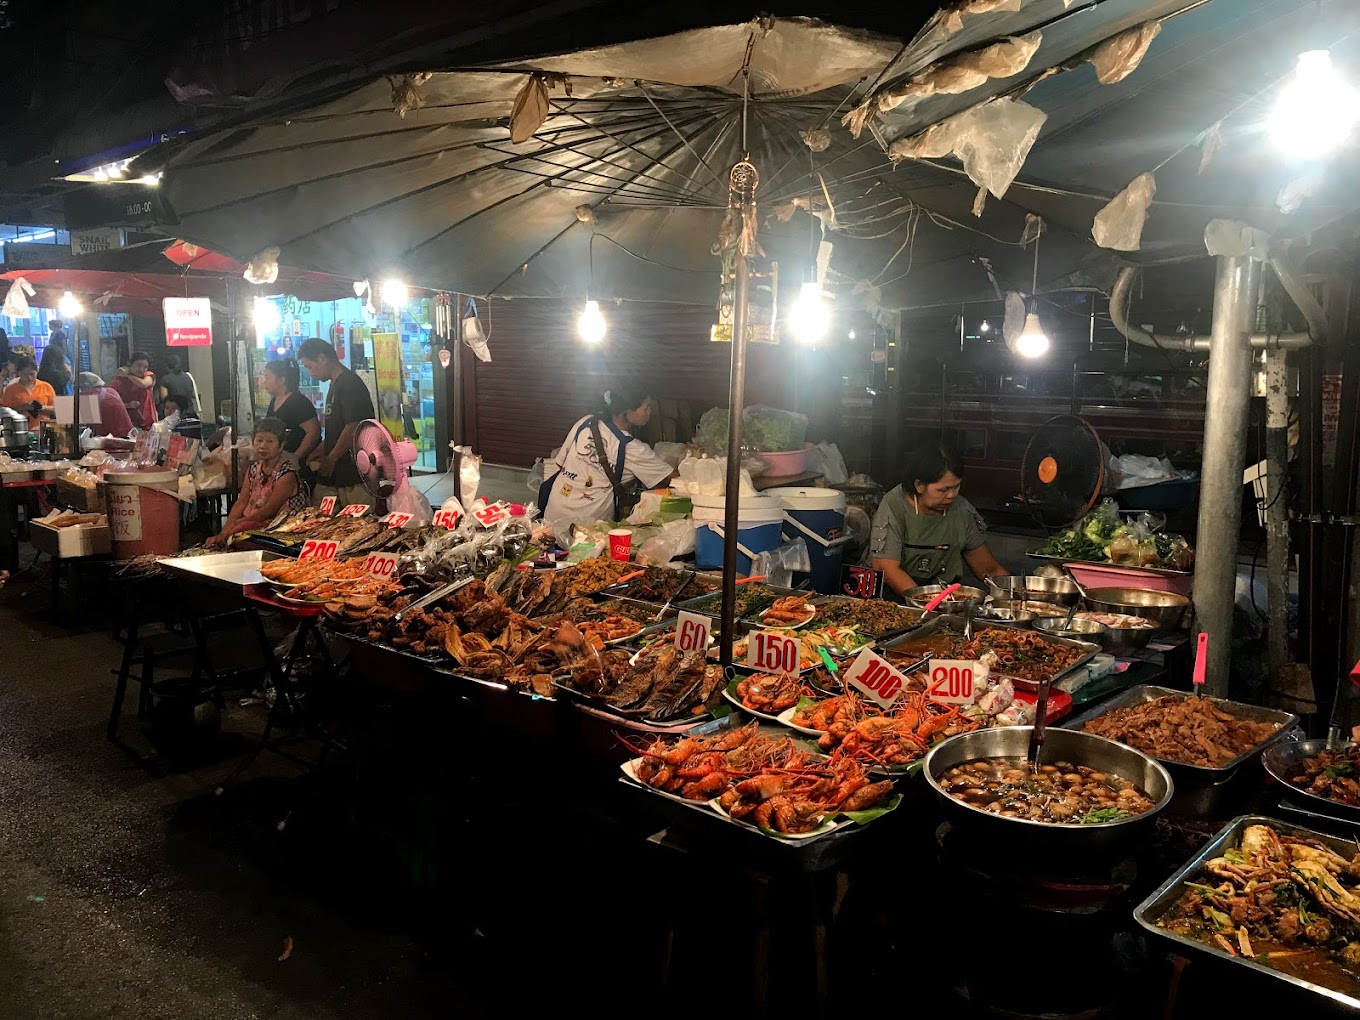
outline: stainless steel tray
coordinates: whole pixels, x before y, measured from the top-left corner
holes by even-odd
[[[240,589],[253,585],[265,583],[265,578],[260,572],[261,563],[276,557],[257,550],[218,553],[187,557],[170,557],[157,560],[159,566],[166,568],[183,577],[220,587]]]
[[[945,630],[958,634],[963,632],[965,624],[964,617],[947,614],[935,617],[920,626],[882,643],[878,647],[886,649],[934,635]],[[1051,678],[1050,683],[1054,684],[1083,667],[1103,651],[1098,644],[1071,639],[1038,634],[1030,631],[1046,642],[1080,649],[1083,653],[1081,657]],[[1000,621],[980,621],[974,620],[974,632],[983,629],[1022,630],[1026,628]]]
[[[1355,1013],[1360,1013],[1360,999],[1301,978],[1272,969],[1251,959],[1233,955],[1219,948],[1159,928],[1156,922],[1165,915],[1182,893],[1184,882],[1195,878],[1208,860],[1221,856],[1224,850],[1240,845],[1242,834],[1247,827],[1258,824],[1269,825],[1277,834],[1319,841],[1348,859],[1354,854],[1354,842],[1264,816],[1242,816],[1235,819],[1219,832],[1209,844],[1134,910],[1134,918],[1148,933],[1171,942],[1179,953],[1191,953],[1247,968],[1259,975],[1275,979]],[[1295,1009],[1293,1015],[1308,1016],[1308,1011]]]
[[[721,592],[712,592],[705,595],[696,596],[677,603],[673,603],[673,607],[690,612],[697,612],[715,618],[719,617],[721,610]],[[781,597],[786,596],[801,596],[810,598],[814,594],[804,589],[799,589],[770,585],[764,585],[764,582],[755,582],[763,585]],[[710,599],[714,601],[714,608],[709,608],[701,604]],[[751,622],[754,617],[738,617],[738,622]]]
[[[808,599],[812,604],[819,607],[841,603],[860,603],[885,600],[862,599],[842,596],[828,595],[822,595]],[[918,618],[918,621],[905,627],[895,627],[879,632],[859,631],[879,642],[884,641],[922,625]],[[890,603],[895,608],[910,613],[914,612],[919,616],[919,610],[897,603]],[[816,625],[815,617],[813,623],[808,626]]]
[[[1304,759],[1318,754],[1327,749],[1327,739],[1321,738],[1309,740],[1286,740],[1272,741],[1263,754],[1262,763],[1267,772],[1277,781],[1286,792],[1285,797],[1299,798],[1301,807],[1305,805],[1335,822],[1340,821],[1354,824],[1360,821],[1360,806],[1352,805],[1315,794],[1290,782],[1289,777],[1302,763]],[[1338,744],[1338,750],[1347,750],[1354,746],[1348,741],[1343,741]]]
[[[1185,779],[1172,770],[1178,791],[1182,782],[1194,782],[1195,775],[1201,775],[1201,782],[1221,781],[1245,763],[1258,756],[1278,740],[1282,740],[1299,722],[1297,715],[1276,709],[1263,709],[1259,704],[1235,703],[1223,698],[1204,698],[1217,708],[1248,722],[1273,722],[1278,725],[1275,733],[1222,766],[1199,766],[1154,754],[1150,751],[1141,752],[1169,767],[1185,771]],[[1061,722],[1065,729],[1080,729],[1094,719],[1134,704],[1141,704],[1171,695],[1177,698],[1193,698],[1193,694],[1151,684],[1139,684],[1082,714]]]

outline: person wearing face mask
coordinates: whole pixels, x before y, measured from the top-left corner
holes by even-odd
[[[308,493],[298,477],[294,463],[283,455],[286,426],[276,418],[263,418],[255,426],[252,443],[254,458],[247,473],[245,484],[223,525],[221,532],[206,541],[209,546],[223,545],[232,534],[262,526],[284,509],[294,512],[308,506]]]
[[[8,385],[0,396],[0,403],[24,414],[27,418],[30,431],[37,434],[42,418],[54,419],[55,391],[51,385],[38,377],[38,364],[32,357],[21,355],[16,360],[18,378]]]
[[[569,547],[572,525],[621,520],[630,512],[634,501],[628,487],[636,482],[649,489],[669,481],[675,471],[646,444],[631,434],[648,423],[652,412],[652,399],[646,387],[636,380],[621,380],[605,393],[597,411],[578,420],[571,428],[553,462],[547,463],[539,498],[545,520],[552,525],[559,545]]]
[[[904,482],[886,494],[874,517],[869,554],[870,565],[883,573],[885,587],[900,595],[914,587],[962,581],[964,564],[979,578],[1008,574],[986,545],[985,524],[975,508],[959,495],[964,472],[961,461],[938,446],[926,446],[909,454]]]

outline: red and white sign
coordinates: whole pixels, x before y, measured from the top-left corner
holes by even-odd
[[[971,704],[974,699],[975,684],[980,680],[985,681],[989,673],[989,668],[976,660],[932,660],[929,669],[930,680],[926,691],[929,699],[937,703],[959,705]]]
[[[413,519],[413,515],[409,513],[390,512],[379,520],[393,528],[399,528],[403,527]]]
[[[510,507],[508,503],[502,501],[473,510],[473,517],[485,528],[489,528],[508,520],[511,516]]]
[[[793,674],[799,673],[800,642],[797,638],[771,631],[758,631],[748,636],[747,665],[752,668],[766,672]]]
[[[705,615],[681,611],[677,618],[675,628],[675,644],[678,651],[685,652],[707,649],[711,620]]]
[[[299,560],[315,559],[324,560],[333,560],[338,553],[338,541],[309,539],[305,541],[299,556]]]
[[[346,516],[359,517],[363,516],[369,512],[370,506],[366,504],[352,504],[346,506],[340,511],[339,516]]]
[[[461,513],[456,509],[442,509],[435,512],[433,519],[433,524],[438,527],[442,527],[451,530],[456,528],[461,517]]]
[[[373,576],[384,579],[390,578],[394,575],[398,562],[398,555],[390,553],[375,552],[368,554],[363,565],[366,572]]]
[[[335,508],[336,500],[336,496],[326,496],[320,501],[319,508],[324,514],[329,515],[333,513]]]
[[[164,298],[162,304],[167,346],[210,346],[212,342],[212,324],[211,301],[207,298]]]
[[[906,682],[905,676],[882,657],[865,647],[843,674],[845,685],[854,688],[881,707],[886,708],[893,704],[903,689]]]

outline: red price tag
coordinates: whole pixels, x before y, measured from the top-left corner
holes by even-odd
[[[326,496],[320,501],[319,508],[325,515],[330,515],[334,512],[336,501],[336,497],[332,496]]]
[[[449,510],[440,510],[434,513],[433,522],[435,526],[442,527],[451,530],[457,527],[461,514],[458,510],[451,509]]]
[[[338,541],[309,539],[305,541],[299,556],[299,560],[315,559],[324,560],[334,559],[338,551]]]
[[[345,516],[360,517],[366,515],[371,508],[366,504],[352,504],[344,507],[340,512],[339,516]]]
[[[497,503],[474,510],[473,517],[484,527],[489,528],[509,519],[511,515],[508,504],[503,502]]]
[[[965,705],[973,703],[975,686],[978,681],[985,681],[989,673],[988,667],[974,660],[932,660],[930,664],[930,678],[926,694],[932,701],[945,704]]]
[[[386,579],[390,578],[394,575],[398,562],[398,556],[391,553],[376,552],[368,554],[363,565],[365,571],[375,577]]]
[[[413,515],[409,513],[401,513],[393,512],[386,515],[380,519],[382,523],[386,523],[393,528],[399,528],[403,527],[413,519]]]
[[[883,658],[866,647],[859,654],[851,665],[843,674],[846,685],[854,688],[882,707],[887,708],[895,702],[906,682],[904,675]]]
[[[747,665],[755,669],[767,672],[794,674],[799,673],[799,660],[800,642],[797,638],[771,631],[757,631],[748,637]]]
[[[680,612],[676,620],[675,633],[675,644],[677,649],[682,652],[707,649],[710,630],[710,619],[702,614]]]
[[[883,572],[866,567],[856,566],[846,566],[842,580],[842,593],[847,596],[864,599],[880,598],[883,588]]]

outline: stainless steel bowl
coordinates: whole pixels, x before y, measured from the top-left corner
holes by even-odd
[[[1018,609],[1013,609],[1008,606],[999,606],[994,603],[977,607],[974,612],[974,620],[979,621],[997,623],[1007,623],[1021,628],[1030,627],[1038,618],[1033,613]]]
[[[1115,627],[1095,621],[1075,617],[1071,623],[1099,627],[1104,631],[1100,638],[1092,639],[1100,642],[1104,651],[1117,655],[1144,649],[1158,632],[1158,627]]]
[[[1106,632],[1106,627],[1093,621],[1073,619],[1069,622],[1064,618],[1036,620],[1032,629],[1050,636],[1099,643],[1104,650],[1103,640]]]
[[[976,605],[984,601],[987,596],[981,589],[967,586],[960,586],[950,599],[939,606],[936,611],[941,612],[958,610],[969,604]],[[935,584],[908,589],[903,595],[905,602],[921,609],[948,586]]]
[[[1067,606],[1075,605],[1080,594],[1074,582],[1063,574],[1059,567],[1058,576],[1022,575],[1010,575],[986,578],[986,584],[995,598],[1049,602]]]
[[[1175,629],[1180,623],[1190,603],[1190,598],[1177,594],[1147,589],[1123,587],[1087,588],[1083,601],[1087,608],[1095,611],[1130,615],[1153,621],[1157,626],[1151,633]]]
[[[1128,819],[1107,823],[1066,825],[1002,817],[949,796],[939,784],[939,777],[955,766],[985,758],[1024,758],[1027,754],[1032,727],[998,727],[961,734],[938,744],[926,757],[923,772],[940,801],[948,820],[999,846],[1013,850],[1017,843],[1058,853],[1104,852],[1118,850],[1145,837],[1155,825],[1157,816],[1170,802],[1175,789],[1167,769],[1150,757],[1124,745],[1081,731],[1047,728],[1041,762],[1065,761],[1098,769],[1133,782],[1155,802],[1151,810]]]
[[[1013,600],[994,598],[989,603],[990,608],[1026,613],[1037,620],[1046,619],[1064,619],[1067,614],[1067,609],[1054,602],[1030,599],[1019,599]]]

